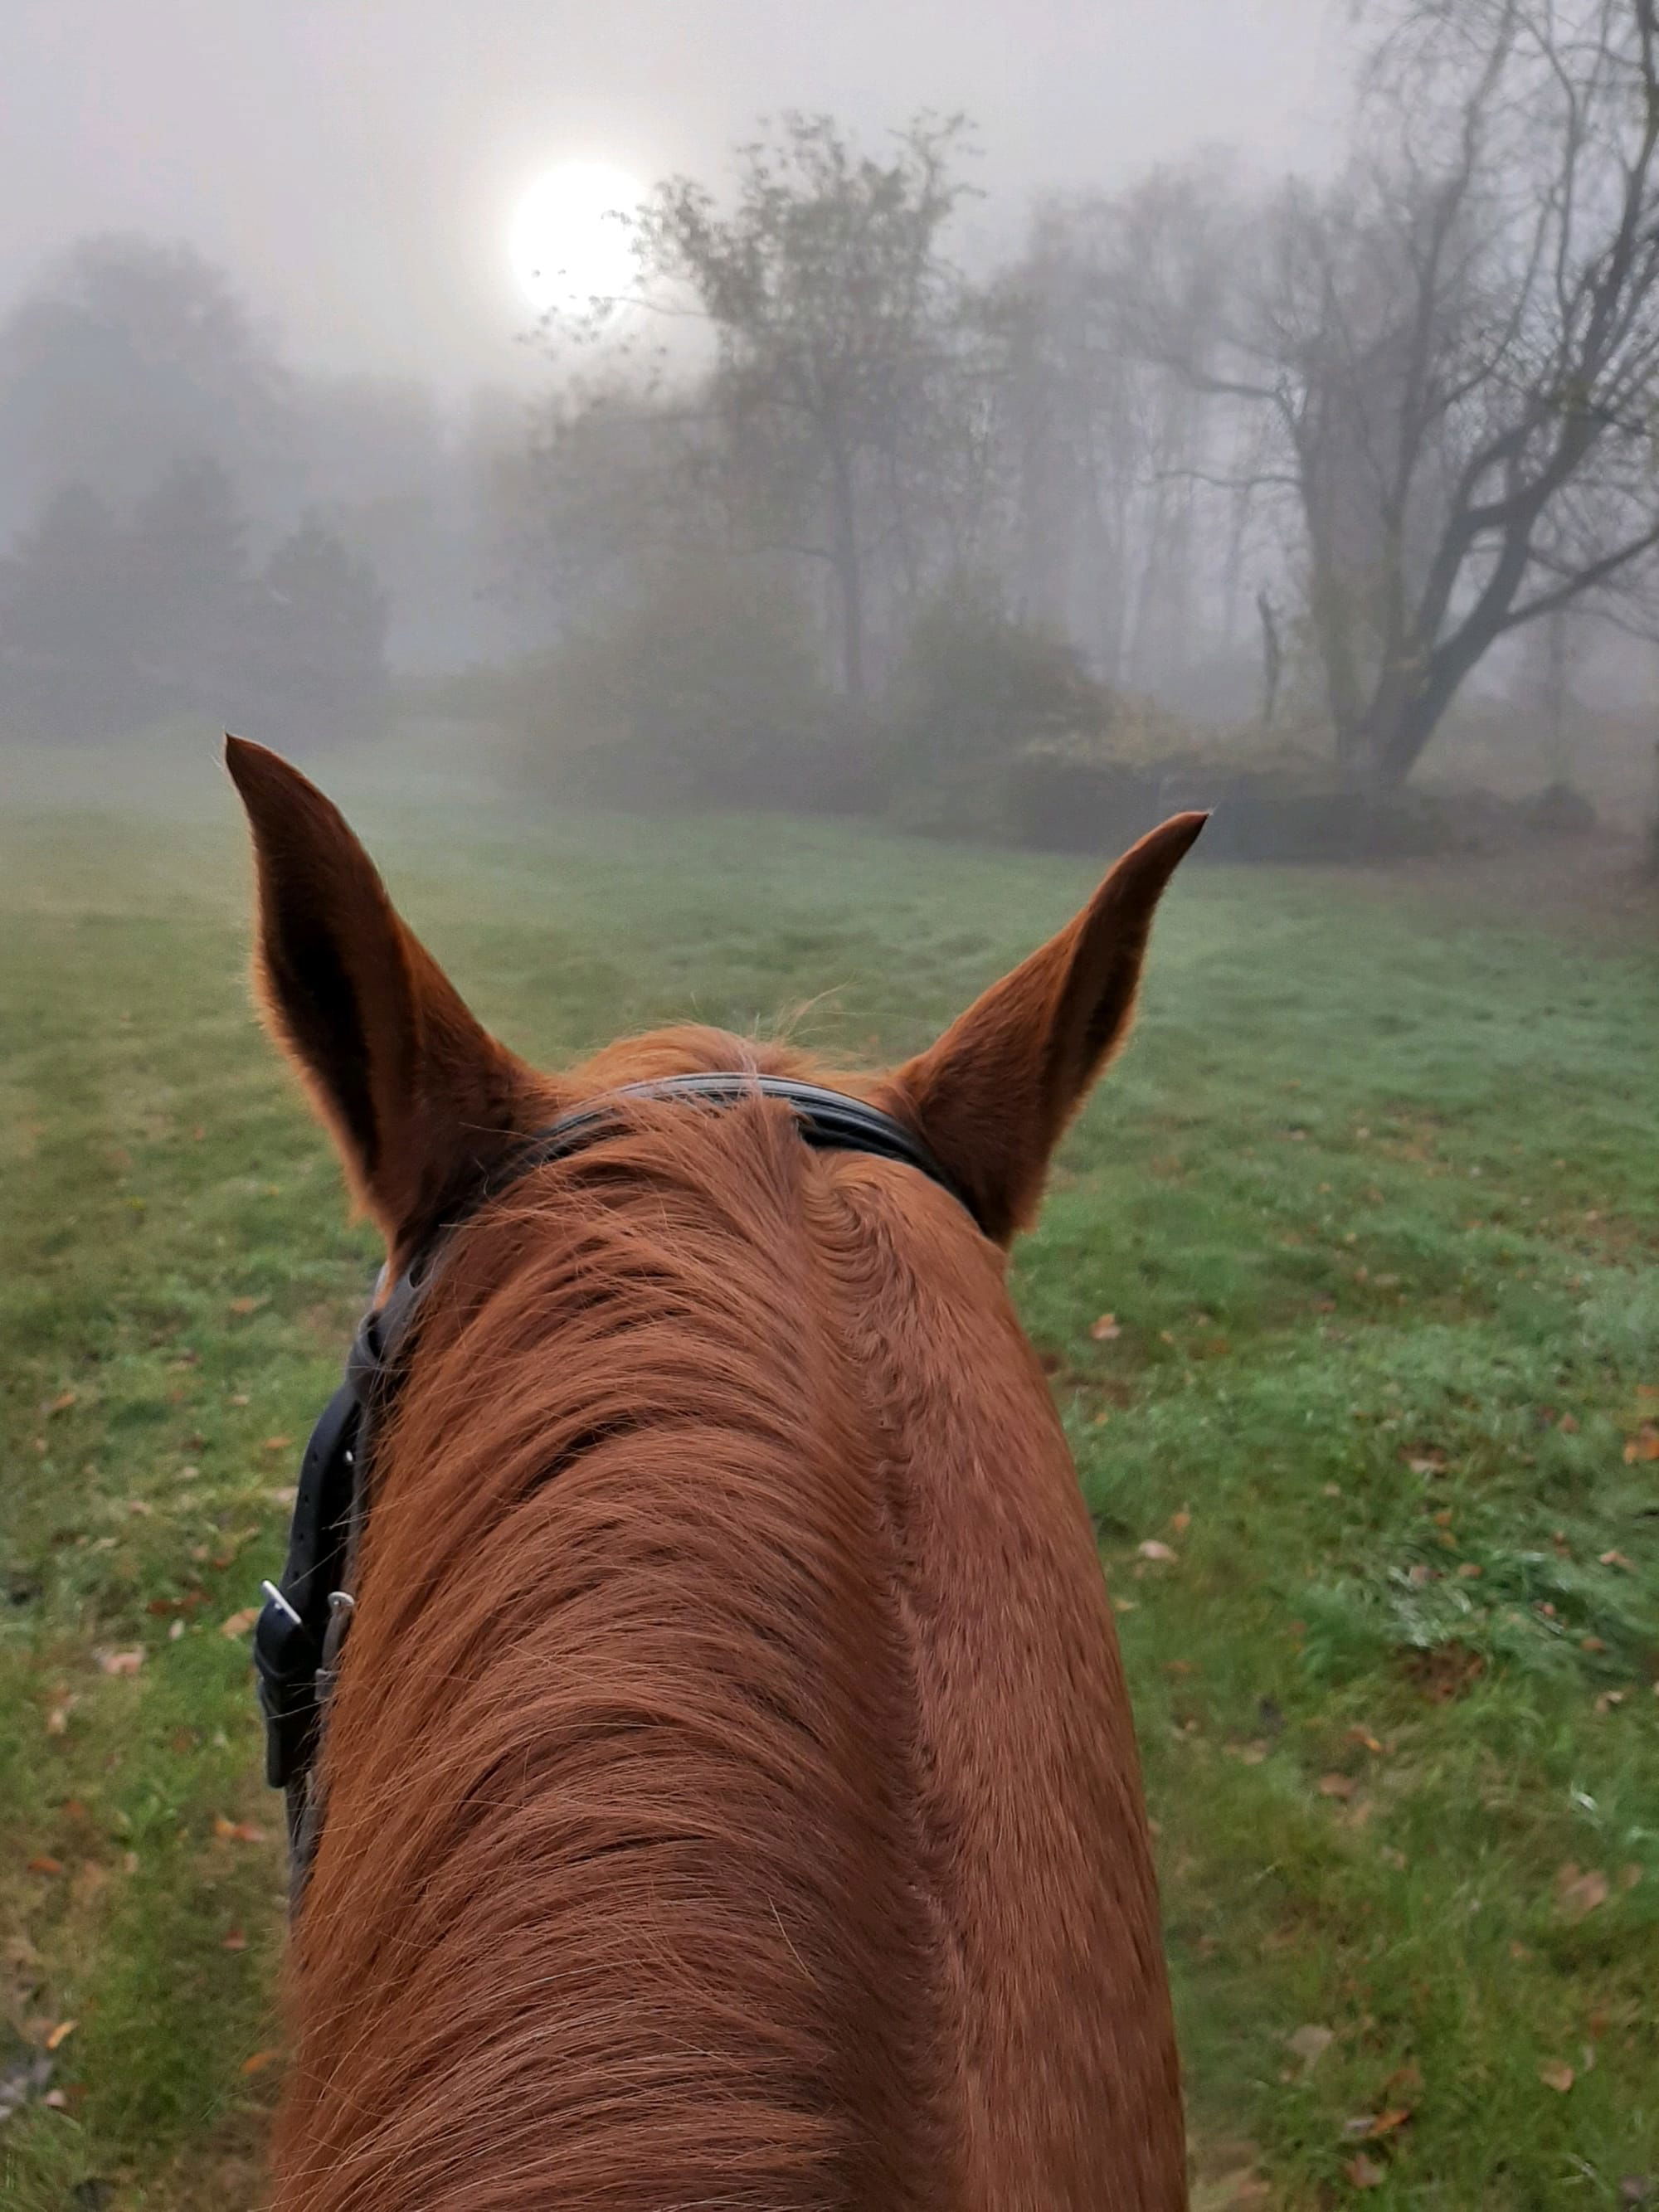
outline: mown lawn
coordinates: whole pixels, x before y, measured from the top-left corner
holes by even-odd
[[[1328,878],[1189,870],[1160,922],[1139,1039],[1070,1143],[1041,1229],[1018,1255],[1018,1293],[1066,1412],[1118,1605],[1157,1820],[1189,2083],[1199,2205],[1559,2208],[1659,2202],[1659,958],[1504,923],[1480,926]],[[259,1786],[243,1610],[277,1559],[295,1450],[329,1388],[371,1265],[368,1239],[344,1224],[333,1169],[246,1012],[241,832],[205,761],[196,818],[15,811],[0,845],[4,1011],[0,1527],[0,2107],[31,2089],[0,2133],[5,2205],[249,2209],[261,2201],[258,2146],[280,2068],[271,2006],[282,1918],[277,1808]],[[860,1055],[911,1048],[1068,913],[1092,872],[810,825],[521,821],[456,805],[361,809],[403,904],[492,1024],[544,1059],[689,1009],[733,1026],[793,1017],[809,1038]]]

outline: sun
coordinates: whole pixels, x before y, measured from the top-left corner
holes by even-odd
[[[629,218],[638,211],[646,196],[641,184],[628,172],[607,164],[572,161],[542,175],[520,202],[512,220],[508,249],[514,272],[526,299],[539,314],[558,310],[586,310],[592,302],[633,291],[637,278]]]

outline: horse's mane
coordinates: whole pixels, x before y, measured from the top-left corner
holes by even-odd
[[[949,1960],[931,1893],[939,1840],[927,1820],[884,1408],[856,1351],[877,1292],[858,1209],[884,1177],[810,1156],[781,1109],[757,1103],[716,1113],[638,1103],[619,1133],[577,1158],[538,1170],[457,1239],[413,1342],[403,1395],[376,1461],[356,1622],[326,1743],[329,1818],[295,1950],[307,2015],[285,2121],[310,2170],[286,2176],[293,2206],[659,2206],[664,2172],[688,2206],[793,2207],[937,2202],[951,2084],[940,2075]]]

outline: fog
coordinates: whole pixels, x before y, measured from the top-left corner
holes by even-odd
[[[1504,0],[1064,5],[591,7],[45,6],[9,15],[0,331],[0,732],[51,749],[230,721],[301,752],[442,724],[566,796],[868,812],[945,833],[1097,844],[1182,792],[1245,793],[1274,818],[1310,796],[1370,837],[1408,787],[1476,787],[1490,823],[1633,821],[1650,796],[1656,556],[1649,432],[1659,349],[1659,175],[1632,97],[1649,64],[1630,23],[1586,0],[1536,20]]]
[[[523,380],[528,370],[514,338],[527,319],[507,270],[505,239],[514,203],[538,173],[564,159],[607,159],[649,179],[677,170],[716,177],[758,116],[788,107],[826,109],[873,136],[924,106],[974,116],[984,138],[980,174],[999,233],[1017,227],[1011,210],[1036,189],[1103,185],[1210,138],[1240,143],[1280,167],[1327,160],[1340,130],[1340,29],[1324,0],[930,0],[898,8],[869,0],[631,0],[604,8],[564,0],[227,1],[208,8],[193,0],[11,0],[5,18],[6,129],[0,135],[0,184],[9,216],[0,248],[0,296],[15,292],[70,236],[114,228],[188,240],[234,271],[250,300],[278,323],[295,358],[311,366],[415,374],[457,400],[477,380]]]

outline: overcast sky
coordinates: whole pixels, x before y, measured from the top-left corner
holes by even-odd
[[[1234,142],[1273,171],[1325,161],[1340,134],[1341,74],[1333,0],[0,0],[0,297],[9,297],[52,251],[87,230],[130,228],[189,240],[234,270],[252,305],[276,322],[297,362],[418,374],[455,394],[475,382],[516,380],[526,364],[514,337],[528,319],[507,268],[505,242],[514,204],[538,173],[563,159],[603,159],[650,179],[678,168],[717,181],[732,144],[766,110],[825,107],[872,136],[922,106],[969,112],[981,131],[982,229],[995,233],[1033,191],[1116,182],[1135,168],[1206,143]]]

